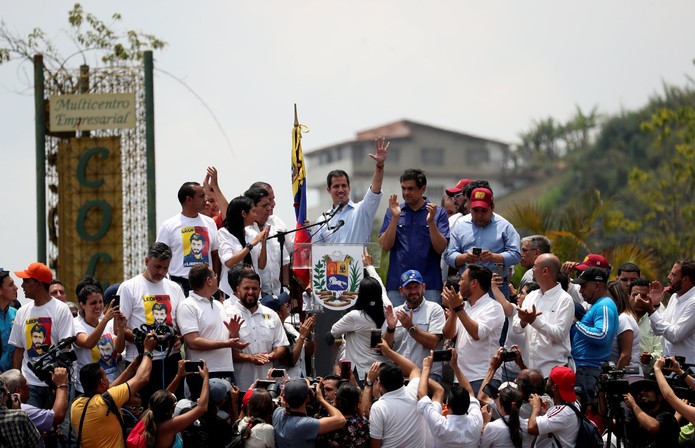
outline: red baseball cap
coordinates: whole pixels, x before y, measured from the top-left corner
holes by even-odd
[[[53,277],[52,271],[44,264],[39,262],[35,262],[30,264],[24,271],[15,271],[15,275],[21,278],[26,279],[32,279],[48,284],[52,281]]]
[[[597,254],[588,254],[581,263],[575,266],[575,269],[581,271],[589,267],[598,267],[610,270],[611,267],[606,258],[601,255]]]
[[[486,208],[490,208],[494,202],[492,193],[489,189],[485,188],[477,188],[472,191],[469,206],[469,210],[478,207]]]
[[[561,398],[566,402],[575,402],[577,398],[574,388],[576,383],[576,375],[570,368],[563,366],[556,366],[551,371],[549,376],[553,382],[558,388]]]
[[[453,196],[462,192],[465,187],[473,181],[470,179],[461,179],[456,185],[455,187],[451,188],[445,190],[447,195],[449,196]]]

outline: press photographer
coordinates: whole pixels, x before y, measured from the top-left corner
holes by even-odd
[[[659,357],[654,365],[654,374],[661,393],[665,401],[677,412],[691,423],[695,423],[695,408],[679,398],[666,378],[664,371],[668,373],[672,371],[682,371],[675,359],[671,357],[671,366],[667,368],[665,365],[668,358]],[[684,372],[685,381],[692,390],[693,378],[688,379],[690,374]]]

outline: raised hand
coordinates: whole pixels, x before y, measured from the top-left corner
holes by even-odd
[[[436,215],[437,206],[435,203],[429,202],[431,203],[427,203],[426,208],[427,212],[426,222],[427,220],[428,224],[432,224],[434,223],[434,219]]]
[[[385,310],[385,315],[388,327],[391,328],[395,328],[398,322],[398,319],[394,313],[392,305],[388,305]]]
[[[239,315],[233,315],[229,322],[224,322],[226,327],[228,328],[229,334],[233,337],[237,336],[244,321]]]
[[[369,154],[369,158],[370,157],[377,162],[377,166],[383,168],[384,163],[387,157],[388,149],[390,143],[386,139],[382,137],[378,137],[375,141],[376,154]]]
[[[389,197],[389,209],[392,215],[392,219],[398,219],[400,216],[401,212],[401,208],[399,203],[397,194],[391,194]]]

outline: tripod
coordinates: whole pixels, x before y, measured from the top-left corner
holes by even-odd
[[[606,400],[608,408],[608,417],[607,438],[605,448],[611,448],[612,436],[613,434],[616,438],[616,448],[626,447],[627,445],[625,419],[624,411],[622,407],[623,395],[606,392]]]

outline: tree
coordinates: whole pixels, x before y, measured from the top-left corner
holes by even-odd
[[[691,257],[695,248],[695,229],[691,226],[695,219],[695,132],[695,108],[689,105],[676,108],[661,108],[654,113],[649,121],[642,123],[642,130],[657,135],[651,149],[656,166],[649,170],[634,167],[629,174],[629,187],[642,212],[637,219],[642,239],[646,245],[655,249],[664,265],[668,265],[678,258]]]
[[[514,206],[508,216],[510,221],[520,233],[545,235],[552,241],[552,252],[559,257],[561,261],[579,261],[586,253],[603,253],[615,268],[626,261],[637,263],[646,275],[655,275],[653,253],[643,250],[641,246],[629,243],[610,244],[608,236],[622,229],[625,224],[622,212],[616,208],[614,201],[603,199],[599,190],[593,189],[576,196],[562,206],[552,207],[535,203],[525,203]]]
[[[111,27],[123,19],[117,12],[112,15],[112,23],[108,24],[90,13],[86,13],[80,4],[76,3],[68,15],[69,28],[67,32],[77,51],[67,56],[62,55],[43,30],[36,28],[24,38],[13,33],[4,22],[0,22],[0,64],[15,60],[32,61],[35,54],[42,54],[44,58],[44,68],[49,78],[56,78],[56,74],[64,69],[65,65],[73,56],[81,55],[85,64],[89,53],[94,51],[98,62],[110,66],[117,66],[140,61],[144,51],[150,49],[154,50],[164,48],[167,44],[153,35],[130,30],[118,32]],[[77,79],[71,79],[63,88],[64,94],[76,91]]]

